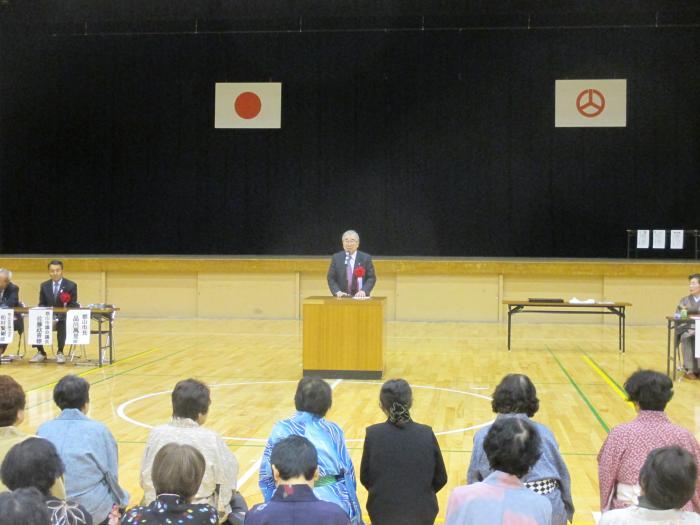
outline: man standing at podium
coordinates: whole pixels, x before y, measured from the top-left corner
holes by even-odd
[[[333,255],[327,277],[328,283],[331,293],[337,297],[349,296],[359,298],[369,297],[376,281],[373,263],[370,255],[358,250],[360,242],[359,234],[353,230],[348,230],[342,236],[343,251],[338,252]]]

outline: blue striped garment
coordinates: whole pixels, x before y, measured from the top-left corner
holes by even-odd
[[[313,493],[321,500],[337,504],[347,513],[352,525],[362,525],[361,509],[356,494],[356,481],[354,467],[346,447],[344,434],[338,425],[310,413],[298,411],[293,417],[276,423],[265,448],[259,474],[259,485],[266,503],[271,499],[275,491],[275,483],[270,462],[272,448],[279,441],[292,435],[304,436],[316,447],[319,460],[319,473],[321,477],[343,475],[343,480],[329,485],[315,488]]]

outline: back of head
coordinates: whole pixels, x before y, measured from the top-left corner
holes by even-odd
[[[488,432],[484,442],[484,449],[490,465],[493,470],[497,470],[520,477],[524,476],[538,460],[541,454],[541,440],[535,426],[527,420],[516,417],[501,417],[495,421]]]
[[[663,374],[652,370],[639,370],[631,375],[624,384],[624,388],[628,396],[628,400],[639,405],[640,410],[659,411],[663,411],[668,403],[673,398],[673,384],[670,378]]]
[[[89,402],[89,393],[90,383],[81,377],[74,375],[67,375],[60,379],[54,388],[53,397],[56,404],[61,410],[70,409],[75,409],[82,410]]]
[[[411,420],[410,409],[412,406],[412,391],[408,382],[402,379],[393,379],[384,383],[380,392],[380,404],[388,416],[389,422],[399,427],[403,427]]]
[[[0,375],[0,427],[5,427],[12,426],[17,420],[19,412],[25,409],[26,401],[26,397],[22,388],[11,376],[5,375]]]
[[[302,476],[308,481],[312,481],[318,465],[318,457],[316,449],[312,443],[305,437],[293,435],[286,438],[275,444],[271,452],[270,463],[276,468],[280,476],[282,482]]]
[[[332,405],[332,392],[329,384],[321,378],[315,377],[304,377],[299,381],[295,396],[295,404],[296,410],[311,413],[319,417],[324,417]]]
[[[640,472],[640,483],[643,493],[651,504],[658,509],[680,509],[691,499],[695,491],[697,476],[697,468],[693,456],[685,450],[677,446],[654,449],[648,456],[643,467]]]
[[[535,415],[539,409],[539,402],[537,395],[536,388],[528,376],[521,374],[509,374],[504,377],[496,388],[492,396],[492,409],[495,413],[506,414],[525,414],[531,417]]]
[[[197,493],[204,475],[206,464],[205,459],[201,452],[192,446],[174,443],[168,443],[159,450],[154,459],[151,475],[156,494],[176,494],[186,501],[190,501]]]
[[[49,525],[50,521],[50,517],[49,512],[43,497],[36,489],[28,488],[14,491],[0,493],[0,525]]]
[[[204,415],[208,413],[211,402],[210,391],[207,385],[200,381],[190,378],[177,383],[172,393],[171,399],[172,399],[173,416],[180,418],[188,418],[197,421],[200,414]]]
[[[34,437],[30,437],[12,447],[6,455],[0,468],[0,474],[3,484],[12,490],[31,487],[39,490],[42,494],[47,495],[57,479],[64,474],[64,466],[53,443],[45,439]]]

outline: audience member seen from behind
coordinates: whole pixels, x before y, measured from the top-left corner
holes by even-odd
[[[50,513],[50,525],[92,525],[93,521],[87,510],[82,506],[76,503],[59,500],[50,494],[50,490],[57,480],[63,476],[64,466],[53,444],[46,439],[30,437],[12,447],[3,460],[0,472],[3,482],[9,489],[14,490],[26,488],[36,488],[41,494]]]
[[[367,427],[360,473],[361,482],[368,490],[367,508],[372,525],[433,525],[439,509],[436,494],[447,482],[447,474],[439,445],[431,427],[413,422],[410,412],[413,401],[411,386],[403,379],[388,380],[382,387],[380,393],[380,406],[387,418],[386,422]]]
[[[231,512],[231,502],[235,493],[238,468],[238,462],[222,438],[218,433],[203,426],[206,422],[211,402],[210,390],[207,385],[194,379],[178,381],[172,393],[172,420],[168,423],[154,428],[150,433],[143,456],[141,466],[141,486],[144,491],[144,503],[150,503],[157,500],[158,492],[153,481],[152,468],[157,453],[168,443],[177,443],[194,447],[205,457],[206,466],[202,480],[192,502],[199,504],[207,504],[217,509],[219,515],[222,519]]]
[[[205,459],[201,452],[192,446],[170,443],[162,447],[156,454],[151,471],[152,481],[158,498],[147,506],[136,507],[128,511],[122,519],[122,524],[129,525],[143,524],[166,525],[184,523],[191,525],[209,525],[218,523],[218,514],[215,508],[205,503],[192,503],[203,478],[206,466]]]
[[[638,483],[640,471],[650,452],[654,449],[677,445],[689,452],[694,458],[697,465],[700,460],[700,447],[694,435],[689,431],[672,423],[664,412],[667,404],[673,396],[673,383],[666,375],[650,370],[640,370],[631,375],[623,386],[629,399],[635,406],[638,415],[633,421],[617,426],[610,431],[598,455],[599,481],[601,511],[619,508],[637,504],[640,488]],[[684,510],[700,512],[700,495],[697,487],[690,501],[684,506]]]
[[[314,493],[314,484],[319,478],[317,450],[309,440],[301,436],[292,435],[280,441],[273,447],[270,458],[276,489],[270,501],[253,507],[246,516],[245,525],[349,525],[349,518],[340,506],[334,503],[319,500]]]
[[[539,411],[539,402],[535,386],[525,374],[508,374],[502,380],[492,395],[492,408],[498,420],[509,417],[519,418],[530,422],[536,430],[542,442],[541,455],[538,461],[521,479],[525,487],[548,498],[552,506],[552,525],[563,525],[573,520],[574,508],[571,491],[571,479],[566,465],[560,453],[558,444],[552,432],[545,426],[530,419]],[[487,426],[481,429],[475,434],[471,459],[467,474],[467,483],[473,483],[484,479],[492,472],[482,444],[491,426]]]
[[[36,489],[30,488],[9,492],[10,491],[0,493],[0,525],[47,525],[49,522],[49,513],[43,498],[41,494]]]
[[[639,481],[641,488],[638,504],[621,509],[611,510],[603,514],[598,525],[607,525],[678,524],[687,524],[700,525],[700,515],[680,510],[694,496],[697,480],[697,466],[691,454],[677,446],[655,449],[650,453],[641,469]]]
[[[114,486],[118,487],[118,449],[116,441],[106,425],[88,417],[90,399],[89,394],[90,384],[83,378],[73,375],[66,375],[56,385],[53,392],[54,401],[61,410],[61,414],[56,418],[42,424],[37,431],[37,435],[49,440],[54,444],[66,468],[64,477],[66,498],[83,506],[90,514],[94,523],[100,524],[112,517],[114,505],[123,508],[128,504],[129,496],[124,490],[121,495],[113,494],[107,479]]]
[[[272,499],[276,491],[276,487],[270,457],[273,448],[276,443],[291,435],[303,435],[315,446],[318,453],[319,481],[315,484],[314,493],[319,499],[337,504],[343,508],[353,525],[362,524],[361,510],[356,495],[356,483],[354,467],[346,447],[344,433],[338,425],[325,419],[326,414],[332,405],[332,392],[329,384],[319,378],[305,377],[299,381],[295,397],[296,412],[291,418],[277,422],[273,428],[262,458],[260,470],[259,485],[266,502]]]
[[[539,495],[524,486],[521,480],[537,462],[541,454],[541,440],[536,428],[527,419],[509,417],[497,419],[490,428],[484,440],[484,449],[492,471],[483,481],[455,488],[449,498],[445,525],[507,525],[517,523],[525,523],[533,525],[552,525],[552,507],[550,502],[545,496]]]
[[[7,453],[13,446],[31,436],[21,431],[18,427],[23,423],[25,415],[26,396],[21,386],[11,376],[5,375],[0,375],[0,464]],[[58,499],[65,499],[65,491],[62,479],[58,479],[51,491]],[[6,490],[1,481],[0,483],[0,492]]]

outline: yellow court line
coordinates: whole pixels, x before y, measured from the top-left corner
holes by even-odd
[[[604,380],[618,395],[621,398],[633,409],[635,408],[632,402],[628,401],[627,396],[617,384],[611,379],[609,375],[587,356],[582,356],[582,359]]]
[[[107,364],[100,367],[98,366],[74,375],[81,377],[86,376],[97,371],[101,371],[109,369],[119,364],[125,363],[137,358],[145,356],[160,350],[160,349],[156,347],[133,355],[129,357],[116,361],[111,364]],[[55,387],[58,381],[55,381],[26,391],[26,393],[34,392]]]

